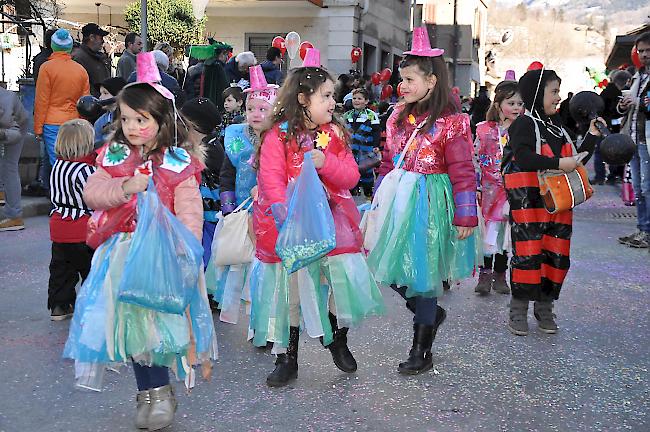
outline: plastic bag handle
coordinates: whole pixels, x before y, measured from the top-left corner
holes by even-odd
[[[425,124],[427,119],[426,119],[419,123],[409,138],[395,166],[397,168],[399,168],[402,164],[408,150],[411,144],[415,138],[417,134],[424,125]]]
[[[243,201],[232,213],[235,213],[243,209],[246,204],[250,201],[251,201],[247,208],[246,206],[246,211],[248,211],[253,204],[252,199],[252,197],[249,197]]]

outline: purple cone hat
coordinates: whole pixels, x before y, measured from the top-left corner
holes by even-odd
[[[320,51],[315,48],[308,48],[306,52],[304,61],[303,62],[303,67],[321,67]]]
[[[507,70],[505,73],[505,80],[514,81],[516,81],[516,77],[515,72],[514,70]]]
[[[126,85],[125,88],[140,84],[148,84],[161,94],[164,97],[172,101],[175,99],[173,94],[165,87],[160,84],[161,78],[159,70],[154,57],[153,52],[140,52],[136,58],[136,82]]]
[[[411,47],[411,50],[403,53],[405,55],[410,55],[422,57],[436,57],[444,54],[444,50],[439,48],[431,48],[430,41],[428,34],[427,27],[424,27],[416,27],[413,31],[413,38]]]

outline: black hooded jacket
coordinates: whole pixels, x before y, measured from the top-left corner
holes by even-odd
[[[553,70],[544,70],[540,81],[540,74],[543,70],[532,70],[523,75],[519,82],[520,93],[527,111],[542,121],[534,120],[529,116],[523,115],[517,118],[508,129],[509,140],[508,144],[514,155],[516,163],[522,171],[533,171],[549,169],[558,169],[562,146],[566,143],[566,137],[559,138],[550,133],[545,123],[551,123],[564,129],[559,113],[549,116],[544,113],[543,103],[544,91],[546,84],[551,81],[560,80]],[[535,121],[539,128],[542,141],[546,141],[554,152],[554,157],[548,157],[536,153],[536,144]],[[598,139],[594,136],[588,133],[577,152],[587,151],[591,154]],[[511,160],[504,154],[504,166]]]

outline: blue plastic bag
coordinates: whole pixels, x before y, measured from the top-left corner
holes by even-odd
[[[297,179],[289,200],[287,216],[280,230],[276,244],[276,251],[288,273],[292,273],[318,260],[334,249],[336,245],[336,237],[334,221],[324,188],[318,176],[310,153],[305,153],[301,173]]]
[[[138,220],[126,260],[118,297],[119,301],[134,304],[164,313],[183,314],[192,299],[197,288],[200,267],[202,263],[203,249],[201,244],[189,230],[161,202],[153,182],[150,180],[147,192],[139,193],[137,198]]]

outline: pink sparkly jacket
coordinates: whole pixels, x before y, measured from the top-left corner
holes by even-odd
[[[120,144],[121,148],[116,150],[126,151],[127,155],[117,162],[108,158],[106,154],[110,151],[108,143],[101,149],[97,158],[97,171],[89,177],[84,190],[84,199],[91,208],[104,211],[102,215],[107,219],[98,223],[109,222],[115,215],[120,215],[120,223],[110,222],[115,227],[113,232],[133,232],[135,228],[135,196],[125,197],[122,187],[123,183],[132,177],[137,166],[144,163],[137,148]],[[154,170],[153,179],[162,202],[200,241],[202,237],[203,215],[202,200],[199,189],[199,184],[201,172],[204,167],[203,163],[191,155],[187,163],[165,168],[162,158],[155,158],[153,165]],[[165,150],[166,157],[169,150]]]
[[[412,150],[407,151],[402,168],[408,171],[424,174],[448,174],[451,182],[454,197],[455,209],[453,224],[457,226],[473,227],[478,225],[476,195],[476,180],[474,167],[472,159],[473,149],[469,117],[465,114],[454,113],[445,115],[437,119],[432,129],[426,132],[420,132],[412,144]],[[413,131],[427,117],[426,113],[398,124],[398,117],[404,108],[404,104],[398,104],[387,123],[387,145],[392,161],[400,155]]]
[[[477,156],[477,160],[480,173],[482,196],[482,213],[485,220],[490,221],[501,222],[506,221],[506,216],[503,215],[503,207],[507,200],[507,198],[502,175],[500,170],[502,157],[502,150],[500,140],[503,133],[506,138],[508,133],[504,132],[500,133],[499,126],[497,122],[490,121],[478,123],[476,130],[477,139],[479,142]]]
[[[264,136],[261,151],[258,173],[258,200],[254,203],[253,224],[256,236],[256,257],[264,263],[274,263],[281,262],[275,251],[278,233],[271,209],[273,204],[287,204],[287,185],[298,177],[303,163],[304,153],[314,149],[314,137],[302,137],[300,145],[293,141],[287,142],[287,123],[276,124]],[[334,125],[329,124],[320,127],[317,133],[329,136],[327,146],[322,150],[326,156],[324,166],[317,171],[326,189],[335,224],[337,246],[329,255],[361,252],[362,236],[359,228],[360,216],[355,203],[349,191],[358,183],[360,176],[357,165],[341,131]]]

